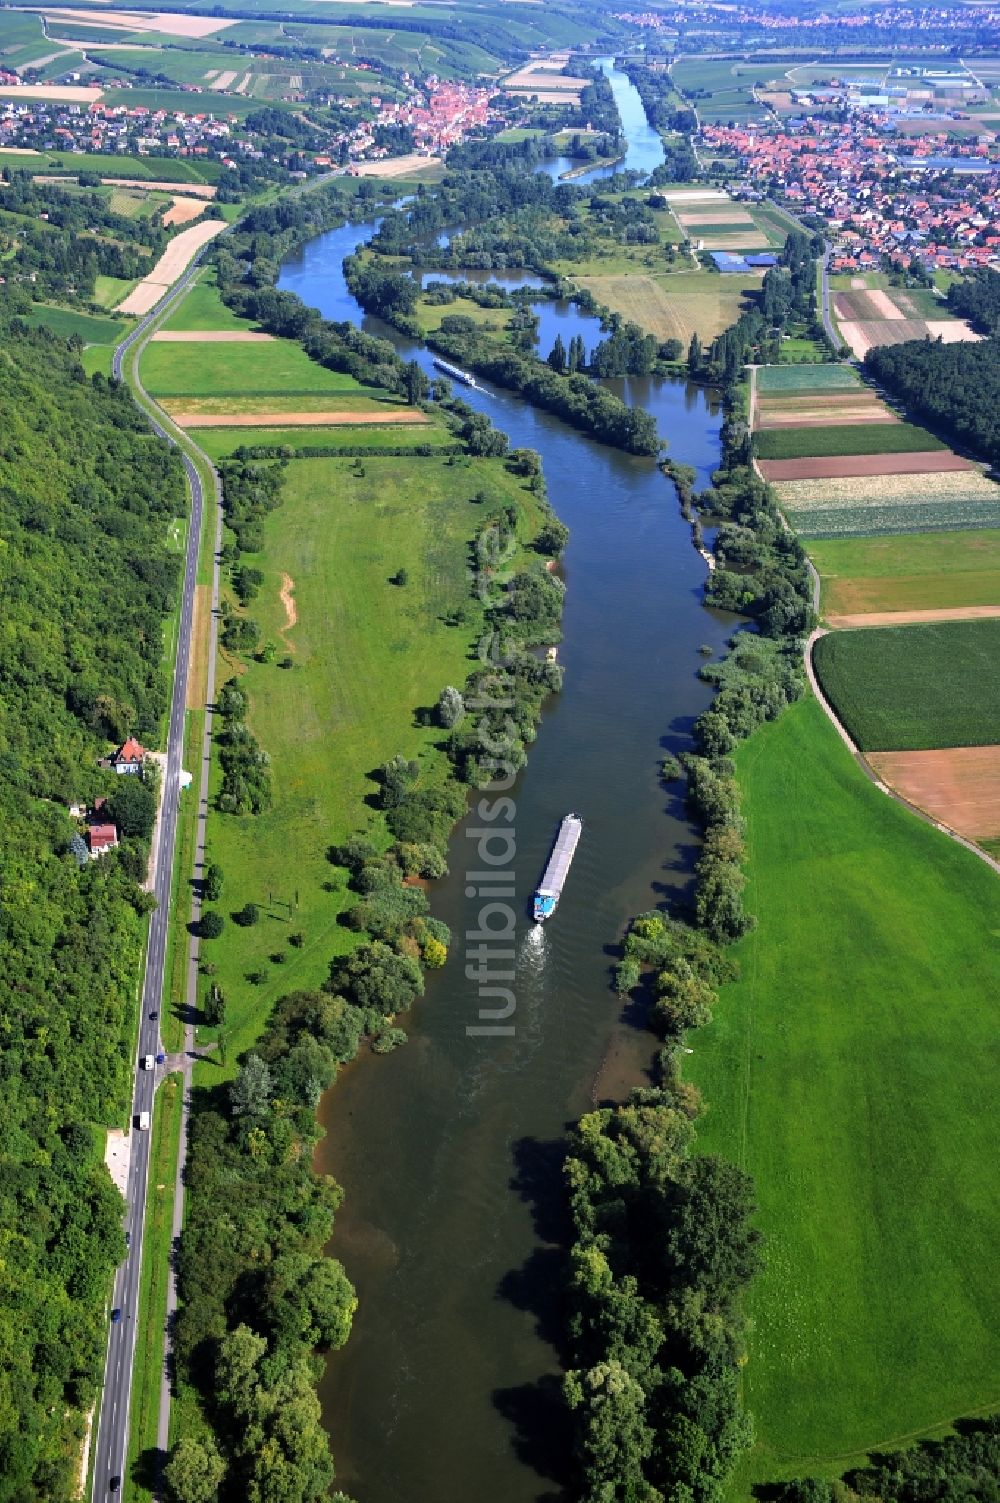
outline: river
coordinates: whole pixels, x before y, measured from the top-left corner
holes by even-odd
[[[657,772],[663,753],[689,747],[690,726],[711,695],[696,676],[701,643],[719,651],[734,623],[702,608],[705,563],[694,550],[672,488],[652,461],[607,449],[506,392],[462,391],[519,445],[540,451],[552,504],[572,532],[562,567],[567,589],[560,658],[566,670],[564,691],[550,701],[516,788],[516,1010],[512,1037],[470,1037],[479,1020],[476,982],[465,979],[467,932],[476,929],[480,900],[467,896],[466,872],[481,867],[465,823],[450,842],[450,876],[432,888],[432,910],[452,927],[453,943],[446,970],[429,976],[426,995],[407,1020],[408,1045],[384,1059],[364,1057],[347,1069],[320,1107],[327,1134],[317,1159],[346,1189],[330,1251],[344,1261],[361,1298],[351,1341],[329,1361],[320,1396],[342,1486],[362,1503],[525,1503],[561,1497],[567,1446],[552,1396],[558,1384],[558,1143],[567,1123],[599,1100],[616,1099],[645,1075],[653,1041],[610,988],[616,945],[625,919],[688,889],[698,840],[674,789],[665,790]],[[719,458],[719,415],[704,392],[679,381],[650,380],[610,383],[654,414],[673,455],[696,468],[703,485]],[[331,317],[353,319],[372,332],[392,333],[360,312],[343,283],[341,259],[376,228],[374,223],[347,226],[319,237],[285,262],[279,283]],[[584,815],[585,831],[558,912],[543,930],[531,924],[526,909],[561,817],[572,809]],[[579,328],[590,348],[599,334],[595,321],[566,308],[552,310],[566,341]],[[399,352],[432,370],[428,353],[391,333]]]

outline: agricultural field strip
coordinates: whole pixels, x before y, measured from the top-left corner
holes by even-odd
[[[229,427],[327,426],[376,425],[380,426],[425,424],[429,422],[427,415],[416,410],[386,405],[379,411],[335,410],[300,412],[253,411],[236,414],[176,412],[170,414],[179,427],[186,429]]]
[[[819,509],[798,514],[793,508],[785,508],[787,519],[803,541],[870,538],[913,533],[952,532],[956,530],[981,530],[985,527],[1000,526],[1000,502],[985,503],[981,501],[966,504],[950,501],[942,503],[928,503],[921,507],[891,504],[846,506],[824,511]]]
[[[849,390],[866,391],[857,373],[850,366],[830,365],[814,366],[765,366],[757,370],[757,388],[760,393],[782,392],[807,394]]]
[[[931,475],[943,472],[969,473],[972,469],[970,462],[946,450],[887,453],[864,453],[849,455],[821,455],[808,458],[766,459],[759,461],[760,473],[769,481],[864,477],[876,478],[885,475]],[[833,429],[834,434],[844,429]]]
[[[835,631],[819,637],[813,649],[813,662],[821,687],[854,741],[864,751],[910,751],[950,747],[996,745],[1000,740],[1000,677],[994,669],[1000,653],[1000,618],[955,622]]]
[[[971,469],[963,472],[946,472],[917,482],[911,476],[887,475],[862,479],[849,477],[820,480],[779,481],[774,486],[781,508],[792,508],[800,512],[816,509],[833,510],[840,506],[855,507],[866,503],[920,506],[945,501],[1000,503],[1000,486],[986,478],[980,470]]]
[[[766,460],[787,460],[803,458],[863,455],[870,456],[915,453],[947,452],[947,446],[925,430],[909,423],[882,424],[862,421],[838,426],[802,426],[759,432],[755,439],[755,449],[759,459]]]
[[[871,752],[866,758],[880,778],[904,798],[969,839],[995,839],[1000,837],[1000,745],[910,751]]]

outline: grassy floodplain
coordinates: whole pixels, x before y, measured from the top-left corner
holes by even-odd
[[[810,543],[810,554],[822,579],[822,607],[826,614],[839,614],[986,605],[1000,605],[1000,529],[883,537],[819,540]]]
[[[469,547],[490,506],[512,499],[521,507],[525,537],[537,528],[537,503],[497,459],[450,464],[441,457],[366,457],[360,479],[348,459],[314,458],[290,461],[281,505],[265,522],[265,551],[249,559],[266,577],[251,613],[282,655],[291,653],[295,667],[219,661],[218,683],[238,672],[251,700],[249,725],[272,761],[274,806],[260,816],[241,818],[212,812],[209,824],[209,855],[227,874],[221,908],[226,914],[253,900],[266,916],[252,929],[227,924],[223,937],[204,946],[231,1004],[229,1061],[256,1036],[276,996],[323,981],[332,956],[351,946],[354,937],[337,920],[349,898],[341,872],[326,861],[327,847],[358,829],[370,827],[376,840],[387,840],[381,816],[364,802],[375,789],[367,774],[398,751],[420,760],[429,778],[441,764],[440,731],[415,724],[415,710],[433,705],[446,683],[461,685],[472,667],[482,616],[470,590]],[[280,593],[287,580],[297,619],[292,626]],[[463,625],[446,625],[446,614],[465,609]],[[402,566],[410,575],[405,587],[389,582]],[[305,946],[290,947],[287,936],[301,930]],[[262,971],[262,983],[247,986],[246,974]]]
[[[403,449],[419,452],[428,447],[434,450],[447,449],[455,443],[450,433],[437,425],[387,425],[376,425],[331,427],[257,428],[201,428],[196,433],[198,445],[214,461],[228,457],[241,447],[284,447],[294,452],[306,450],[349,452],[355,449],[392,451]]]
[[[231,396],[242,398],[280,393],[286,397],[323,392],[335,394],[365,390],[351,376],[319,366],[295,343],[277,339],[266,344],[151,343],[142,356],[143,382],[150,393],[157,397],[192,396]]]
[[[832,632],[820,639],[814,647],[814,663],[821,686],[857,745],[864,751],[915,750],[947,747],[989,745],[1000,742],[1000,618]]]
[[[807,699],[758,732],[736,754],[748,828],[748,905],[759,925],[735,950],[742,979],[724,988],[712,1025],[698,1032],[689,1068],[710,1106],[698,1130],[702,1148],[739,1161],[755,1177],[767,1264],[749,1299],[752,1328],[745,1386],[759,1441],[742,1481],[841,1472],[871,1447],[883,1448],[995,1403],[999,1352],[995,1320],[998,1175],[990,1125],[998,1084],[994,1051],[1000,958],[984,936],[1000,932],[1000,886],[984,864],[880,794],[857,767],[816,702]]]

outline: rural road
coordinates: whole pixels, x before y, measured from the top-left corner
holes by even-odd
[[[108,1499],[113,1479],[126,1477],[129,1429],[150,1154],[151,1132],[137,1129],[139,1113],[153,1112],[155,1086],[161,1072],[142,1069],[142,1057],[161,1052],[159,1018],[164,982],[178,812],[195,593],[205,496],[201,476],[186,452],[183,457],[191,499],[165,762],[161,816],[157,830],[154,893],[157,906],[150,919],[137,1046],[130,1132],[130,1154],[124,1227],[130,1238],[126,1257],[115,1276],[112,1307],[121,1310],[121,1320],[110,1325],[104,1382],[96,1423],[92,1496],[95,1501]],[[113,353],[112,372],[116,379],[123,379],[124,361],[165,309],[184,294],[198,270],[196,259],[164,300],[138,323]],[[153,431],[173,444],[173,438],[151,417]],[[191,1064],[184,1076],[186,1098]]]

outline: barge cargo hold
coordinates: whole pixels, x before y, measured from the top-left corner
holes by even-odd
[[[583,821],[579,815],[571,813],[563,819],[540,884],[533,897],[533,915],[536,922],[543,922],[553,914],[560,898],[583,828]]]
[[[433,366],[447,376],[473,389],[479,390],[475,378],[470,374],[442,359],[435,357],[433,361]]]

